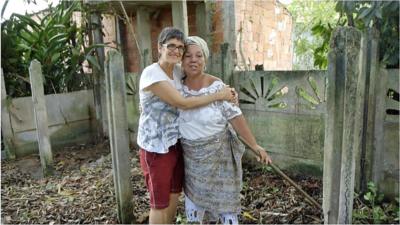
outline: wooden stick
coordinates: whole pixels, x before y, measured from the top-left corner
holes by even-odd
[[[276,172],[292,185],[294,187],[308,200],[314,205],[318,208],[322,210],[322,209],[321,205],[310,196],[299,186],[291,179],[278,168],[278,167],[271,163],[272,164],[269,164],[274,170]]]
[[[276,166],[272,163],[271,163],[269,164],[268,164],[274,171],[287,181],[296,189],[311,203],[319,209],[322,210],[322,206],[309,195],[299,186],[290,178],[284,173]],[[247,147],[251,149],[249,144],[241,137],[239,135],[239,138]],[[259,153],[255,151],[252,151],[259,157],[260,157]]]

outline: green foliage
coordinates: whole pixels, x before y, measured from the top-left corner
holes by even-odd
[[[85,76],[83,69],[83,64],[86,60],[90,61],[93,65],[98,65],[95,59],[92,55],[94,48],[103,46],[104,45],[88,46],[85,37],[89,31],[86,26],[86,23],[79,24],[72,20],[74,12],[81,12],[82,19],[86,18],[84,17],[85,7],[81,1],[62,2],[55,7],[50,7],[43,17],[39,15],[32,16],[16,14],[13,14],[10,19],[2,23],[2,54],[1,58],[8,95],[15,97],[30,95],[29,75],[28,71],[30,63],[33,59],[37,59],[42,65],[42,70],[44,77],[44,86],[45,94],[73,91],[87,88],[90,85],[89,78]]]
[[[339,17],[339,14],[335,10],[335,3],[333,0],[323,1],[315,1],[293,0],[291,4],[287,6],[292,15],[294,22],[294,48],[295,56],[294,69],[299,70],[306,70],[317,69],[312,63],[315,59],[321,61],[319,54],[314,53],[324,41],[324,40],[321,36],[315,35],[311,32],[312,28],[318,24],[334,24]]]
[[[384,196],[378,192],[377,188],[373,182],[368,182],[368,192],[363,195],[363,199],[359,199],[362,206],[354,210],[353,211],[353,223],[372,223],[376,224],[385,223],[394,223],[395,221],[399,222],[399,200],[400,199],[396,198],[397,203],[395,204],[382,202]]]
[[[336,20],[336,25],[345,25],[352,26],[364,31],[369,28],[373,27],[377,29],[380,35],[379,48],[379,60],[391,68],[399,68],[399,62],[399,1],[395,0],[390,1],[337,1],[335,9],[341,16]],[[327,54],[329,50],[329,38],[325,37],[330,36],[333,30],[333,24],[320,22],[313,27],[313,34],[323,38],[323,42],[314,53],[315,59],[315,64],[320,68],[325,69],[327,66]]]
[[[272,167],[268,165],[263,165],[261,168],[262,173],[269,173],[273,171]]]
[[[318,36],[322,38],[322,43],[314,49],[314,66],[318,67],[322,69],[326,69],[328,65],[327,56],[327,54],[329,50],[329,42],[333,29],[330,24],[331,23],[323,24],[320,20],[316,25],[312,27],[312,34],[316,36]]]
[[[179,213],[178,213],[176,217],[175,225],[176,224],[188,224],[188,222],[185,215],[183,215]]]
[[[137,94],[138,88],[138,78],[139,76],[135,73],[127,73],[125,74],[126,86],[126,91],[127,95],[133,95]]]

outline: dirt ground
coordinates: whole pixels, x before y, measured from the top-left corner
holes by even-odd
[[[38,154],[12,161],[1,161],[1,221],[5,224],[31,224],[35,223],[60,224],[71,224],[86,223],[97,224],[101,223],[114,224],[118,223],[116,209],[116,202],[114,194],[111,159],[108,142],[96,145],[82,145],[65,148],[54,153],[54,161],[56,174],[48,178],[43,178]],[[323,223],[321,210],[314,208],[291,186],[267,167],[254,168],[244,165],[242,200],[242,212],[239,218],[240,223],[248,224],[287,223]],[[141,171],[136,150],[131,150],[131,182],[133,187],[134,209],[134,215],[138,223],[147,223],[148,215],[148,197]],[[321,179],[309,176],[289,174],[305,191],[320,203],[322,202],[322,183]],[[182,197],[179,205],[176,223],[186,223]]]

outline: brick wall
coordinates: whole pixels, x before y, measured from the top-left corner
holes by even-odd
[[[252,71],[257,64],[263,64],[265,70],[292,70],[292,54],[293,50],[292,43],[292,17],[286,8],[281,4],[275,0],[264,1],[262,0],[236,0],[235,5],[237,40],[236,44],[238,64],[237,69],[244,69],[244,60]],[[242,36],[242,48],[239,48],[240,36]],[[240,51],[242,51],[245,59],[240,55]]]
[[[217,1],[211,8],[212,12],[211,23],[211,35],[212,43],[210,47],[210,51],[214,53],[219,53],[220,51],[220,45],[223,44],[224,40],[224,31],[222,17],[222,4],[224,4],[220,1]]]
[[[256,64],[262,64],[265,70],[292,70],[292,19],[290,14],[285,7],[275,0],[235,0],[235,26],[236,36],[237,70],[244,70],[243,61],[239,51],[242,51],[246,62],[253,71]],[[216,54],[220,53],[220,45],[224,42],[223,1],[213,1],[207,13],[210,13],[210,30],[206,35],[210,37],[209,47],[211,52]],[[151,30],[152,52],[153,62],[157,61],[158,57],[157,42],[158,34],[164,27],[172,25],[172,19],[171,6],[161,6],[163,7],[153,8],[153,13],[151,13]],[[124,46],[124,54],[126,62],[126,72],[139,72],[139,56],[136,44],[130,36],[127,26],[122,33],[122,42]],[[189,35],[198,35],[196,25],[196,5],[201,3],[187,2],[187,7]],[[136,32],[136,15],[133,11],[131,14],[131,22]],[[240,36],[242,32],[242,49],[239,48]]]
[[[157,11],[153,14],[153,18],[151,18],[151,32],[152,50],[152,54],[153,62],[156,62],[158,59],[158,49],[157,49],[158,36],[164,27],[172,26],[172,15],[171,8],[170,6],[168,7],[164,7],[157,9]]]
[[[102,15],[102,22],[103,26],[102,31],[104,34],[104,35],[103,39],[104,43],[108,43],[108,46],[113,47],[117,47],[116,35],[115,22],[115,17],[111,15]],[[112,48],[106,47],[105,50],[106,55],[107,53],[107,52]]]
[[[172,17],[171,6],[165,6],[154,9],[150,16],[151,26],[151,35],[152,53],[152,57],[154,63],[158,60],[158,51],[157,46],[158,36],[161,31],[164,27],[172,26]],[[126,63],[126,71],[135,73],[139,72],[140,68],[139,55],[138,50],[136,44],[130,34],[128,28],[128,24],[126,24],[124,30],[122,34],[122,40],[124,47],[124,55]],[[189,22],[189,27],[190,35],[196,35],[195,30],[195,13],[188,18]],[[131,17],[131,21],[134,31],[136,31],[136,14],[132,12]],[[188,5],[188,16],[190,11],[195,11],[195,7]],[[135,33],[136,36],[140,34]]]
[[[121,34],[122,37],[121,40],[123,47],[124,52],[123,52],[125,63],[125,68],[126,72],[138,73],[140,69],[140,54],[139,54],[135,40],[132,36],[130,31],[127,29],[129,29],[128,24],[125,24],[125,26]],[[136,17],[131,15],[130,19],[134,32],[136,29]]]

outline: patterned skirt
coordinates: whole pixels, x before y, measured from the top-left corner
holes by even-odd
[[[185,194],[194,204],[203,208],[207,211],[214,214],[229,213],[240,213],[241,206],[240,203],[240,192],[242,188],[242,168],[241,161],[245,148],[238,138],[235,132],[229,124],[224,131],[210,137],[194,140],[181,139],[183,150],[185,169],[185,175],[184,190]]]

